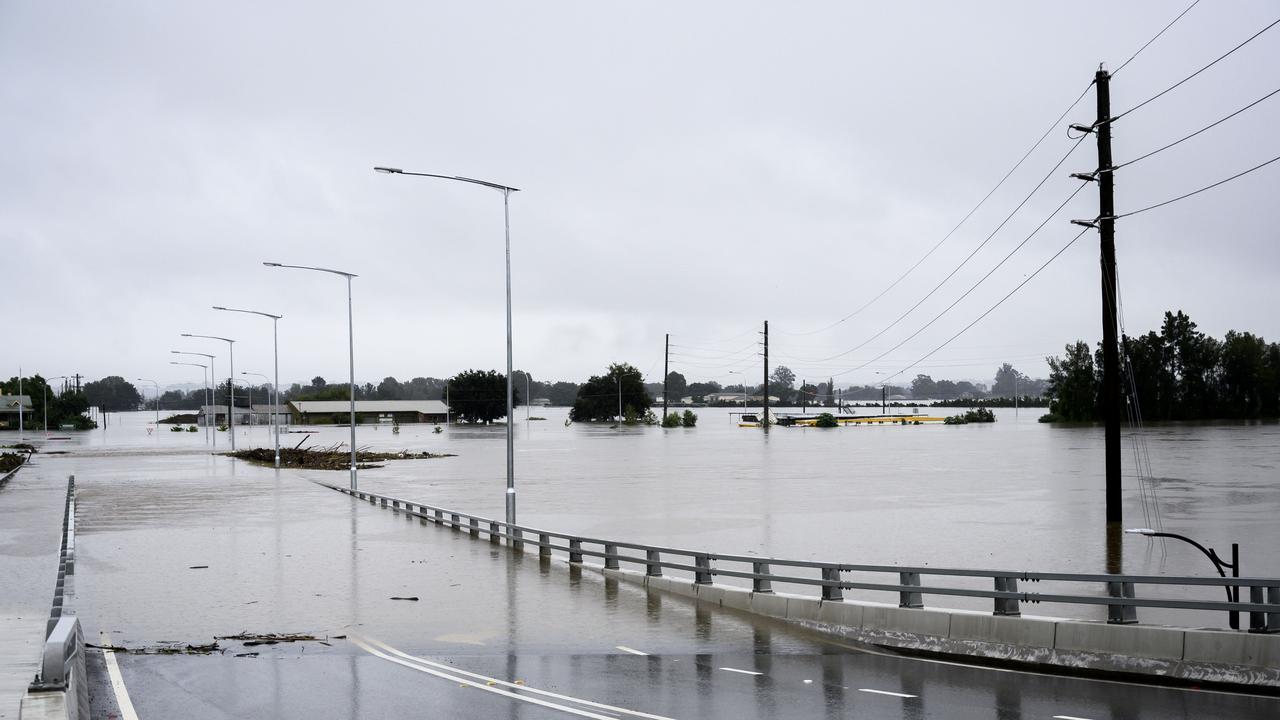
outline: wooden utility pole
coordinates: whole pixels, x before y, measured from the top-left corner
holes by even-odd
[[[668,395],[669,363],[669,333],[665,335],[664,354],[664,368],[663,391],[663,412],[662,417],[664,421],[668,413],[668,404],[669,400]]]
[[[1120,422],[1121,414],[1117,321],[1117,302],[1113,167],[1112,163],[1109,86],[1110,74],[1101,68],[1096,74],[1097,112],[1098,175],[1100,204],[1099,223],[1101,246],[1101,272],[1103,339],[1102,407],[1105,425],[1106,521],[1110,523],[1122,523]]]
[[[769,350],[768,321],[766,320],[763,325],[764,329],[763,334],[763,369],[764,375],[762,393],[763,411],[761,419],[762,426],[767,432],[769,425]]]

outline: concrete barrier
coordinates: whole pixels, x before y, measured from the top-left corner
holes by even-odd
[[[905,651],[968,656],[1005,663],[1041,666],[1048,665],[1066,669],[1156,676],[1188,682],[1231,684],[1280,688],[1280,635],[1252,634],[1246,632],[1145,625],[1123,625],[1039,616],[997,616],[974,611],[903,608],[888,604],[846,600],[827,600],[790,594],[753,592],[745,588],[715,584],[699,584],[676,578],[647,576],[642,572],[580,564],[625,582],[738,611],[778,619],[842,639]]]

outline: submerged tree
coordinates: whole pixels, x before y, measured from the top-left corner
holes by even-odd
[[[506,415],[506,395],[507,389],[506,376],[494,370],[485,371],[475,370],[467,370],[448,380],[448,396],[451,410],[460,421],[489,423]],[[514,394],[513,403],[519,403],[518,390]]]
[[[591,377],[580,389],[570,414],[573,421],[610,420],[618,416],[621,403],[621,413],[625,417],[629,411],[636,416],[642,416],[654,402],[645,389],[641,372],[633,366],[625,363],[611,364],[606,375]]]

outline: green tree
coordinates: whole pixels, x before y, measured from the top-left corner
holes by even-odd
[[[911,384],[911,394],[913,398],[920,399],[930,399],[937,396],[937,386],[934,380],[929,375],[923,374],[918,374]]]
[[[580,388],[569,417],[575,421],[587,421],[591,420],[606,421],[616,417],[619,410],[619,397],[621,397],[622,412],[624,416],[629,412],[637,416],[642,415],[652,406],[652,400],[644,387],[642,374],[634,366],[624,363],[611,364],[606,375],[592,377]]]
[[[771,374],[768,389],[768,394],[778,397],[781,404],[786,405],[793,403],[795,392],[794,387],[795,373],[786,366],[778,365]]]
[[[377,399],[382,400],[398,400],[403,399],[403,388],[400,382],[394,377],[388,376],[379,383],[374,394]]]
[[[686,378],[679,372],[673,371],[668,373],[666,380],[667,390],[667,402],[677,402],[685,395],[688,385]]]
[[[448,380],[448,396],[451,410],[460,421],[490,423],[497,419],[506,415],[506,400],[507,384],[505,375],[495,370],[482,371],[478,370],[467,370],[456,375]],[[514,388],[513,404],[519,404],[519,388]]]
[[[1051,370],[1049,381],[1050,413],[1065,421],[1086,421],[1096,419],[1099,415],[1099,380],[1095,371],[1093,356],[1085,342],[1078,341],[1065,347],[1065,355],[1061,357],[1053,356],[1045,358]]]
[[[90,406],[97,406],[108,412],[115,412],[136,410],[142,401],[141,395],[133,385],[120,376],[108,376],[96,381],[87,383],[84,387],[84,393]]]
[[[1026,395],[1028,388],[1028,380],[1027,376],[1018,371],[1009,363],[1004,363],[996,372],[990,394],[994,397],[1012,398],[1018,395]]]

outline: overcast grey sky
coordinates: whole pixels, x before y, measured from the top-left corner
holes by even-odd
[[[168,364],[172,348],[226,354],[220,343],[180,339],[181,332],[237,337],[236,369],[271,373],[270,322],[208,309],[217,304],[280,312],[281,381],[344,380],[347,372],[345,286],[339,277],[264,268],[263,261],[330,266],[354,272],[357,381],[504,367],[502,195],[482,187],[373,173],[374,164],[482,178],[522,188],[511,199],[515,364],[541,379],[582,379],[624,360],[659,380],[664,332],[680,347],[671,364],[690,378],[737,382],[730,369],[758,374],[754,330],[769,319],[773,360],[806,378],[868,384],[906,367],[984,312],[1076,234],[1068,220],[1098,214],[1091,185],[979,288],[904,346],[855,371],[913,334],[993,267],[1077,186],[1068,173],[1096,168],[1095,144],[1088,138],[1023,209],[949,282],[898,325],[867,343],[960,264],[1071,147],[1065,124],[1094,120],[1091,92],[985,206],[898,287],[848,321],[814,334],[865,304],[944,236],[1088,85],[1100,61],[1115,69],[1186,6],[1187,2],[665,3],[544,2],[366,3],[0,2],[0,11],[0,258],[6,323],[0,373],[119,375],[188,383],[200,377]],[[1126,326],[1136,333],[1157,327],[1164,310],[1181,308],[1215,337],[1234,327],[1280,340],[1276,301],[1279,163],[1214,191],[1118,223],[1117,244]],[[1091,231],[1007,302],[917,369],[939,378],[989,380],[1001,359],[1041,377],[1044,355],[1075,339],[1100,337],[1098,237]],[[1189,133],[1280,87],[1280,27],[1115,125],[1115,158],[1120,163]],[[1124,212],[1193,190],[1280,154],[1279,95],[1197,138],[1116,173],[1117,210]],[[1174,83],[1280,17],[1277,2],[1204,0],[1113,79],[1113,107],[1120,112]]]

